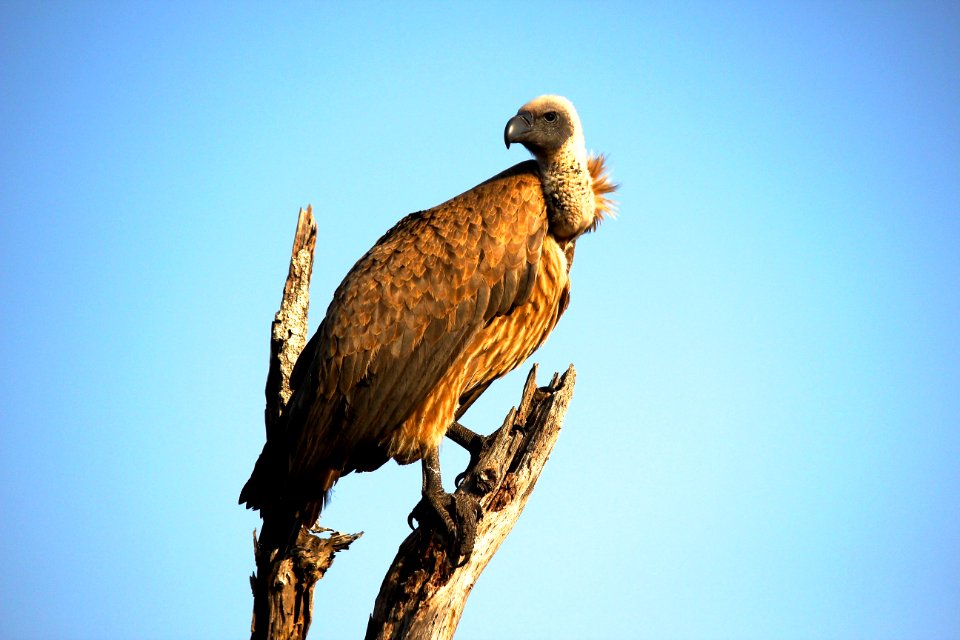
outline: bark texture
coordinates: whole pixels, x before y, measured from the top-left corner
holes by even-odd
[[[478,462],[469,469],[457,492],[469,491],[479,500],[482,516],[477,526],[475,547],[471,556],[460,566],[454,566],[441,533],[419,526],[402,544],[383,582],[366,634],[366,640],[438,640],[452,638],[472,587],[518,519],[559,435],[564,414],[572,396],[575,380],[575,372],[572,365],[562,377],[556,374],[548,387],[536,388],[534,365],[527,379],[519,407],[510,411],[501,427],[487,438]]]
[[[257,572],[250,578],[255,602],[250,636],[256,640],[302,640],[306,637],[312,618],[312,598],[315,584],[332,564],[336,552],[348,548],[361,534],[345,534],[333,532],[325,538],[314,534],[328,529],[309,531],[302,529],[291,552],[283,557],[259,547],[254,535],[254,544]],[[307,340],[308,328],[309,292],[317,233],[312,207],[300,210],[289,270],[280,307],[272,324],[269,368],[265,392],[266,398],[265,421],[267,440],[278,437],[284,408],[291,395],[289,380],[294,365]]]

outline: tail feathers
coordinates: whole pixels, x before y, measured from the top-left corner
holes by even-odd
[[[263,521],[258,539],[259,554],[267,553],[269,558],[276,549],[279,557],[288,555],[296,540],[302,525],[302,521],[297,512],[278,508],[265,508],[260,510]]]
[[[258,545],[262,551],[278,550],[281,556],[287,555],[295,543],[302,527],[314,527],[324,506],[328,503],[331,488],[339,478],[339,473],[333,469],[324,469],[313,482],[305,483],[296,494],[266,496],[261,488],[256,470],[241,492],[240,503],[246,503],[249,508],[258,509],[263,520]],[[306,492],[310,497],[303,497]]]
[[[250,477],[242,488],[238,503],[245,504],[246,508],[261,510],[269,504],[271,496],[278,496],[283,493],[277,485],[283,483],[284,474],[279,464],[280,457],[276,455],[275,448],[269,440],[265,445],[256,462]]]
[[[302,515],[302,520],[301,524],[308,527],[312,527],[318,522],[321,512],[329,502],[332,488],[341,475],[334,469],[325,469],[319,476],[316,486],[321,489],[319,496],[313,499],[308,499],[303,502],[303,506],[300,512]]]

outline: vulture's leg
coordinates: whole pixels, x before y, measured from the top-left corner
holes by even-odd
[[[452,440],[470,452],[472,462],[474,456],[479,455],[480,450],[486,438],[464,426],[458,422],[453,422],[448,429],[446,435]]]
[[[469,558],[474,546],[479,507],[474,497],[463,491],[451,494],[444,491],[441,481],[438,449],[433,449],[422,461],[423,486],[421,500],[408,517],[408,524],[413,528],[412,522],[415,518],[422,526],[429,517],[439,518],[452,545],[452,549],[458,557]]]
[[[466,476],[476,465],[479,460],[480,455],[489,437],[485,437],[471,430],[460,423],[455,421],[450,426],[447,431],[446,435],[452,440],[468,451],[470,455],[470,461],[465,470],[456,477],[455,484],[458,488]]]
[[[420,502],[408,516],[408,525],[413,528],[413,519],[422,520],[420,516],[424,515],[422,508],[427,507],[440,518],[447,532],[451,536],[456,537],[456,526],[447,504],[452,497],[443,490],[440,472],[438,449],[436,449],[422,459],[422,498]]]

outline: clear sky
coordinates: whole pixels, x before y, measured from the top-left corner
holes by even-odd
[[[437,204],[526,157],[523,148],[503,149],[503,125],[521,104],[542,93],[566,94],[579,108],[589,148],[609,154],[622,214],[578,246],[571,307],[536,360],[547,375],[574,362],[579,380],[561,437],[521,521],[475,586],[457,638],[940,639],[960,637],[960,15],[956,2],[554,3],[410,4],[48,3],[7,1],[0,8],[0,422],[0,637],[18,639],[245,638],[250,618],[251,533],[260,520],[235,502],[263,442],[262,407],[270,320],[279,303],[298,207],[312,202],[320,221],[312,327],[349,266],[401,215]],[[319,584],[314,636],[358,639],[420,489],[419,467],[393,465],[342,480],[322,521],[338,530],[367,532]],[[496,384],[465,420],[489,433],[518,398],[523,371]],[[466,460],[451,442],[443,453],[449,479]]]

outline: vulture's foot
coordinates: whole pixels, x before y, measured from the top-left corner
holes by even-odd
[[[423,459],[423,484],[422,497],[408,517],[408,525],[413,529],[413,519],[421,526],[436,525],[445,538],[451,558],[456,558],[459,566],[470,557],[475,543],[477,523],[481,513],[479,504],[475,497],[463,490],[452,494],[443,490],[440,477],[438,453],[435,451]]]
[[[493,436],[485,437],[471,430],[458,422],[454,422],[448,429],[445,435],[468,451],[470,455],[470,461],[466,469],[455,477],[455,486],[460,487],[467,475],[476,467],[480,456],[488,441]]]
[[[441,491],[437,492],[424,493],[420,501],[408,517],[408,523],[413,529],[413,519],[421,526],[436,525],[446,541],[451,558],[463,559],[457,565],[466,561],[472,553],[475,542],[477,525],[480,513],[479,505],[476,499],[468,493],[462,492],[452,494]]]

